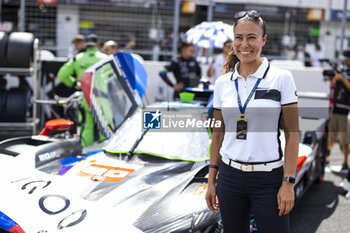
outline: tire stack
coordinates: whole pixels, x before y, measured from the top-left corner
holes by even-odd
[[[0,32],[0,68],[11,68],[11,70],[30,68],[32,65],[34,54],[34,36],[32,33],[20,32],[13,32],[8,35],[4,32]],[[6,89],[6,82],[0,75],[0,122],[26,122],[27,116],[29,112],[30,101],[31,95],[30,96],[31,90],[26,86],[20,86],[16,88]],[[23,79],[26,77],[19,77],[19,79]],[[11,71],[7,72],[11,75]]]

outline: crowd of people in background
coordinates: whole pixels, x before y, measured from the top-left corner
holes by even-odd
[[[119,50],[119,43],[113,40],[109,40],[102,43],[98,40],[96,44],[96,47],[106,54],[108,55],[117,53]],[[75,36],[74,36],[71,42],[74,48],[76,54],[83,52],[86,50],[86,40],[93,35],[97,37],[97,35],[93,34],[87,35],[85,38],[83,35],[79,34]],[[132,53],[136,45],[136,39],[134,38],[130,38],[125,44],[123,49],[121,50],[130,53]]]
[[[284,48],[284,57],[288,60],[297,60],[301,62],[306,67],[323,67],[323,63],[319,60],[324,58],[320,45],[316,43],[317,44],[309,44],[301,43],[293,49]]]
[[[291,60],[295,60],[299,61],[306,67],[323,67],[323,63],[319,60],[324,58],[324,56],[321,47],[318,43],[307,43],[301,42],[296,46],[292,48],[285,47],[283,51],[283,55],[284,59]],[[211,83],[214,84],[218,74],[219,74],[218,70],[214,68],[214,67],[223,62],[222,56],[223,56],[225,48],[226,42],[223,48],[222,53],[215,54],[208,59],[204,59],[208,51],[207,49],[199,48],[194,45],[195,51],[194,56],[199,63],[205,63],[209,64],[210,68],[206,73],[207,77],[210,78]],[[136,46],[137,39],[134,37],[129,36],[122,48],[116,41],[112,40],[108,40],[104,42],[99,42],[98,45],[101,51],[108,55],[113,54],[119,51],[127,52],[134,54]],[[85,38],[83,35],[78,34],[73,38],[71,43],[74,47],[76,55],[77,54],[85,50],[85,46],[84,42]],[[161,51],[169,53],[172,49],[172,44],[173,36],[170,32],[164,39],[160,41],[160,45]],[[160,56],[161,60],[167,61],[171,60],[171,56],[167,55]],[[179,39],[180,42],[185,42],[184,35],[180,34]],[[136,55],[137,56],[143,60],[142,56]],[[179,49],[180,53],[181,53],[181,47]]]

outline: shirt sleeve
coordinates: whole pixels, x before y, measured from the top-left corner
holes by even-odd
[[[60,69],[57,75],[57,76],[60,80],[63,83],[67,86],[69,87],[73,87],[75,80],[72,76],[75,72],[74,67],[74,61],[69,61],[63,65]]]
[[[298,96],[296,86],[292,75],[288,70],[283,76],[281,82],[281,105],[286,105],[296,103],[298,102]]]
[[[175,59],[171,60],[166,66],[163,67],[166,69],[166,72],[172,72],[176,80],[176,83],[180,83],[182,81],[181,78],[179,63],[177,59]]]
[[[221,84],[220,82],[216,82],[215,85],[214,91],[213,104],[213,108],[217,110],[221,110],[221,107],[222,103],[220,97],[220,88]]]
[[[173,60],[172,60],[163,68],[165,68],[167,72],[174,72],[175,69],[176,71],[176,62]]]

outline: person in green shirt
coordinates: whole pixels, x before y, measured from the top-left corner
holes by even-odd
[[[86,47],[85,51],[78,54],[72,59],[63,65],[60,69],[57,75],[60,80],[64,84],[69,87],[74,87],[80,90],[80,80],[82,76],[86,69],[93,65],[103,58],[108,56],[101,52],[97,49],[98,39],[95,34],[90,34],[86,39],[85,43]],[[89,107],[85,99],[83,99],[82,104],[84,108],[85,112],[85,120],[83,128],[81,134],[81,143],[83,147],[89,146],[93,144],[95,135],[94,134],[95,127],[94,120]],[[77,78],[73,77],[76,76]]]

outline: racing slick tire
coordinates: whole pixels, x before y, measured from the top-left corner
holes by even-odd
[[[31,65],[33,58],[33,52],[34,36],[32,33],[22,32],[14,32],[9,35],[7,47],[7,66],[9,67],[24,68],[29,68]]]
[[[6,116],[6,121],[9,122],[25,122],[26,120],[28,110],[30,101],[30,94],[29,90],[16,88],[13,88],[8,91],[5,110]]]
[[[5,32],[0,32],[0,67],[5,67],[6,65],[6,54],[7,40],[7,36]]]

